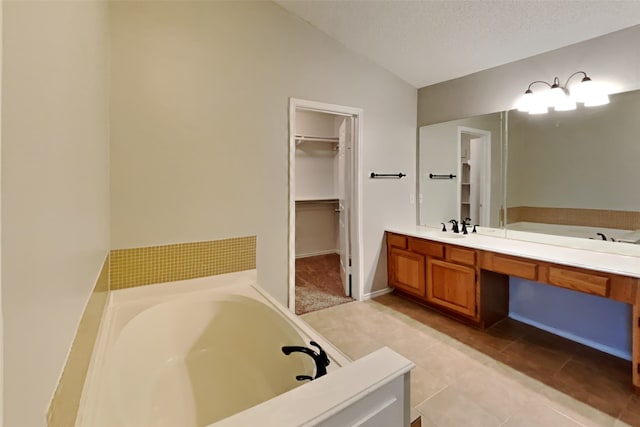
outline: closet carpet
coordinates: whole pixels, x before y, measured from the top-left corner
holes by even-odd
[[[323,309],[348,302],[354,301],[354,299],[345,295],[340,275],[340,259],[338,254],[323,255],[301,258],[296,259],[295,284],[295,295],[296,299],[295,310],[298,315]]]

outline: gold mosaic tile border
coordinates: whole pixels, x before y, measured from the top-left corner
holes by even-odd
[[[521,221],[563,225],[573,225],[595,227],[611,228],[629,230],[636,230],[640,229],[640,212],[634,211],[601,210],[595,209],[553,208],[529,207],[527,206],[519,206],[507,208],[507,224]]]
[[[61,377],[52,399],[47,415],[47,426],[52,427],[72,427],[75,423],[86,375],[92,355],[99,328],[107,300],[109,280],[109,255],[104,262],[93,292],[90,297],[80,322]]]
[[[256,269],[256,236],[248,236],[221,240],[175,244],[149,247],[112,250],[111,255],[110,276],[110,289],[115,290],[151,284],[168,282],[215,275],[252,269]]]

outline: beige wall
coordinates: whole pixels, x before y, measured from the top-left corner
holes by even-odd
[[[339,253],[339,218],[337,213],[338,203],[326,202],[318,202],[314,203],[296,203],[296,226],[295,245],[296,257],[302,257],[332,253]]]
[[[416,89],[357,55],[271,2],[114,2],[110,5],[112,54],[111,91],[112,142],[111,147],[112,248],[122,248],[257,234],[257,268],[261,284],[283,303],[287,301],[288,195],[288,97],[292,97],[364,108],[363,174],[371,170],[408,173],[403,180],[363,180],[364,271],[365,292],[386,287],[385,269],[382,248],[384,228],[392,224],[415,224],[415,208],[409,204],[409,195],[415,191]]]
[[[612,96],[610,104],[597,108],[564,112],[551,112],[546,115],[529,116],[525,113],[510,113],[509,166],[509,189],[507,206],[524,206],[594,209],[630,211],[640,211],[640,200],[634,187],[640,180],[640,145],[637,140],[640,133],[640,90]]]
[[[26,427],[44,425],[46,411],[64,364],[79,321],[109,248],[108,173],[107,15],[106,2],[19,2],[5,1],[3,25],[2,162],[2,284],[4,319],[4,425]]]
[[[0,243],[0,426],[3,426],[4,412],[4,396],[3,392],[4,390],[4,328],[3,321],[4,317],[2,307],[2,244]],[[1,165],[2,139],[2,87],[3,51],[3,15],[4,3],[0,1],[0,188],[2,184],[2,169]],[[1,191],[0,193],[0,241],[1,243],[1,237],[2,223],[1,218],[2,204]]]
[[[419,89],[418,94],[418,126],[494,112],[512,109],[517,98],[524,93],[529,83],[535,80],[551,81],[556,75],[563,81],[576,71],[581,70],[586,72],[595,80],[609,84],[616,93],[640,88],[640,25],[630,28],[553,51],[449,81]]]

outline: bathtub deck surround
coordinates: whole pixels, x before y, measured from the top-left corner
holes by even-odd
[[[88,373],[76,427],[90,427],[198,425],[226,426],[245,425],[279,426],[286,425],[347,425],[355,420],[370,417],[377,426],[407,425],[409,418],[409,371],[414,367],[410,361],[388,349],[381,350],[360,361],[352,362],[331,344],[259,287],[255,270],[112,291],[103,325]],[[311,340],[318,342],[326,351],[330,360],[326,375],[309,383],[295,380],[298,374],[313,375],[315,367],[310,358],[300,354],[287,356],[280,350],[285,345],[308,346]]]
[[[64,368],[47,413],[47,427],[65,427],[74,425],[79,407],[86,376],[99,332],[101,322],[103,318],[108,297],[109,265],[109,257],[107,256],[104,262],[93,291],[90,297],[81,319]]]

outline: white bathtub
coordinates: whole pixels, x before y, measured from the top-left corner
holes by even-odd
[[[330,421],[345,410],[345,403],[372,387],[371,374],[361,370],[377,370],[390,384],[399,379],[403,385],[413,364],[387,350],[370,358],[369,365],[351,362],[328,342],[266,294],[255,282],[255,270],[167,284],[148,286],[112,292],[85,385],[76,426],[113,427],[240,425],[319,425]],[[315,366],[311,357],[300,353],[284,356],[280,347],[293,345],[308,346],[311,340],[318,342],[331,357],[327,375],[310,383],[297,381],[295,375],[313,375]],[[340,393],[328,392],[333,395],[320,401],[314,393],[322,392],[323,387],[352,390],[340,397]],[[392,399],[404,414],[409,394],[405,390]],[[389,364],[388,357],[394,360],[391,365],[404,367],[392,375],[375,364]],[[348,376],[363,376],[368,381],[356,381]]]

